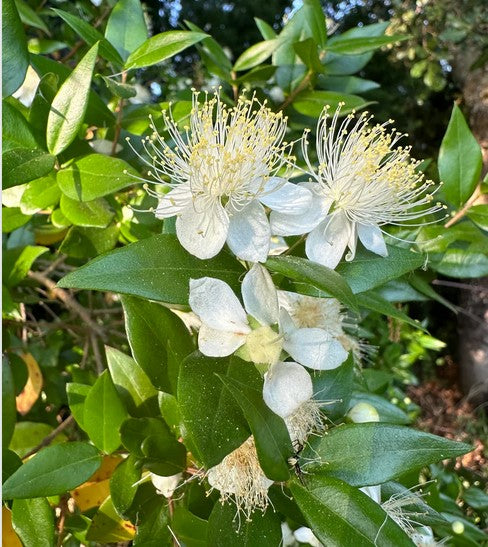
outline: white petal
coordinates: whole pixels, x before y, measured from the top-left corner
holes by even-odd
[[[376,485],[372,486],[368,486],[359,488],[359,490],[366,494],[367,495],[374,501],[379,504],[381,503],[381,485]]]
[[[268,180],[265,185],[264,193],[259,196],[259,200],[268,207],[273,210],[281,213],[296,214],[305,213],[311,206],[313,198],[312,193],[307,189],[302,186],[288,182],[284,179],[273,177]]]
[[[189,303],[192,310],[199,316],[203,323],[214,329],[230,332],[245,334],[250,332],[246,314],[241,304],[227,283],[221,280],[208,277],[197,279],[190,279],[190,288]]]
[[[358,224],[358,235],[360,240],[364,247],[372,252],[381,256],[386,257],[388,253],[384,240],[383,235],[380,229],[377,225],[372,225]]]
[[[240,259],[255,262],[265,262],[269,253],[271,232],[269,224],[264,208],[257,200],[253,200],[240,211],[233,210],[229,210],[230,218],[227,242],[232,252]]]
[[[286,308],[280,305],[279,314],[279,322],[280,332],[286,335],[295,331],[297,327],[296,326],[290,314]]]
[[[284,418],[288,417],[292,414],[304,403],[312,398],[313,394],[313,387],[311,378],[308,372],[299,364],[292,362],[278,362],[266,373],[263,388],[263,398],[268,407],[275,413]]]
[[[177,217],[176,224],[176,233],[179,240],[183,247],[191,254],[201,259],[207,259],[213,257],[222,249],[227,237],[229,225],[229,219],[227,214],[224,209],[220,204],[216,204],[209,209],[205,209],[196,204],[187,208]]]
[[[278,312],[278,305],[277,292],[269,272],[262,266],[258,264],[254,264],[250,271],[244,277],[241,288],[244,305],[246,311],[263,325],[272,325],[278,322],[279,315]]]
[[[294,531],[294,535],[297,541],[301,543],[306,543],[313,547],[321,547],[322,545],[315,535],[313,533],[311,529],[306,527],[301,527]]]
[[[159,199],[158,205],[155,211],[155,218],[162,219],[174,216],[180,214],[192,204],[192,196],[189,184],[181,184],[172,189],[171,191],[166,194],[162,195]]]
[[[340,213],[328,217],[309,234],[306,241],[306,255],[311,260],[333,269],[336,267],[343,255],[349,241],[350,233],[350,223],[344,215]]]
[[[231,332],[213,329],[202,323],[198,336],[198,345],[199,349],[204,355],[214,357],[224,357],[230,355],[246,342],[247,334]]]
[[[166,498],[170,498],[173,494],[178,484],[182,477],[182,473],[170,476],[160,476],[150,472],[151,483],[152,482],[156,489],[156,494],[165,496]]]
[[[339,341],[333,338],[323,330],[318,328],[302,328],[288,332],[285,336],[283,347],[290,355],[294,359],[301,364],[312,369],[323,370],[328,370],[336,368],[345,361],[348,355]]]

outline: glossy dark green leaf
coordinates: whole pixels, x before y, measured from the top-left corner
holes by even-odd
[[[331,91],[325,91],[318,90],[314,91],[305,91],[299,94],[293,102],[293,108],[301,114],[315,118],[319,117],[326,105],[330,105],[330,110],[334,111],[339,107],[340,103],[345,103],[341,108],[341,113],[344,115],[353,110],[358,110],[367,106],[370,102],[356,95],[352,95],[344,93],[339,93]]]
[[[32,181],[46,175],[53,169],[55,161],[55,157],[37,148],[33,149],[27,148],[16,148],[5,151],[2,155],[3,189],[5,189]]]
[[[121,518],[128,518],[127,511],[130,508],[137,490],[135,483],[140,480],[142,471],[141,467],[136,465],[137,458],[132,454],[120,463],[110,478],[110,493],[114,507]]]
[[[230,503],[221,504],[216,502],[208,522],[208,528],[207,545],[212,545],[212,547],[228,547],[231,545],[235,547],[262,547],[279,546],[282,541],[281,527],[279,514],[275,512],[270,508],[263,514],[261,511],[257,511],[248,519],[242,517],[241,519],[236,518],[236,509],[234,504]]]
[[[19,148],[24,149],[32,149],[37,148],[39,144],[34,134],[32,125],[26,119],[16,107],[4,100],[2,103],[2,138],[3,136],[2,148],[3,154],[8,150]]]
[[[59,88],[59,77],[53,73],[49,72],[42,76],[39,83],[29,111],[29,122],[36,132],[38,139],[41,134],[43,140],[42,145],[46,146],[45,130],[52,102]]]
[[[196,516],[183,506],[180,505],[175,508],[171,523],[172,529],[179,541],[183,543],[188,547],[207,547],[207,542],[206,540],[207,536],[208,522],[205,520]]]
[[[117,51],[113,46],[93,25],[70,13],[59,9],[50,8],[73,29],[90,47],[99,42],[99,53],[101,57],[118,66],[123,66],[123,60]]]
[[[51,496],[63,493],[76,487],[83,483],[100,467],[101,459],[97,449],[93,446],[84,442],[71,442],[58,444],[44,448],[15,472],[3,485],[3,499],[24,499],[38,497]]]
[[[134,297],[124,296],[122,302],[124,309],[127,336],[135,359],[157,389],[171,393],[175,393],[177,384],[179,367],[183,359],[194,350],[194,345],[187,329],[181,320],[172,311],[161,305]],[[151,344],[147,344],[148,336],[151,340]],[[171,350],[167,351],[170,343]]]
[[[4,483],[8,477],[10,477],[16,470],[22,466],[22,461],[18,455],[14,451],[7,449],[4,447],[2,451],[2,483]]]
[[[105,228],[87,227],[74,226],[70,229],[63,240],[59,250],[62,253],[74,258],[91,258],[112,250],[117,244],[119,233],[118,225],[112,224]]]
[[[161,496],[154,496],[153,499],[149,499],[141,508],[141,512],[145,517],[141,522],[137,529],[137,533],[133,543],[134,547],[172,547],[174,540],[170,530],[168,502]]]
[[[303,455],[313,460],[306,467],[307,471],[339,478],[355,486],[376,485],[398,477],[401,475],[438,461],[467,453],[471,450],[471,446],[405,427],[380,423],[363,423],[340,426],[333,429],[310,449],[305,448]]]
[[[355,404],[362,402],[370,403],[377,411],[381,422],[404,425],[410,423],[411,421],[407,414],[395,405],[386,400],[385,398],[369,392],[355,391],[352,395],[349,406],[352,408]]]
[[[360,307],[371,310],[407,323],[418,329],[426,330],[419,321],[412,319],[398,308],[386,300],[378,294],[372,291],[368,291],[357,295],[357,300]]]
[[[139,0],[119,0],[114,6],[112,10],[106,26],[105,35],[107,39],[115,48],[123,59],[125,61],[130,54],[146,41],[148,35],[143,10]]]
[[[350,262],[341,262],[336,270],[347,282],[354,293],[361,293],[382,285],[388,281],[395,279],[421,266],[424,262],[424,256],[403,248],[391,246],[387,246],[388,252],[388,257],[381,257],[363,249],[359,249],[356,254],[354,261]]]
[[[28,25],[41,30],[50,35],[49,30],[45,23],[37,13],[23,0],[15,0],[15,4],[17,8],[20,17],[23,24]]]
[[[127,416],[127,413],[110,376],[106,369],[97,379],[87,395],[84,404],[83,426],[91,441],[103,452],[110,454],[116,450],[120,445],[120,435],[119,430],[120,426]]]
[[[232,70],[239,71],[248,70],[262,63],[271,56],[278,46],[279,44],[277,40],[273,39],[271,40],[267,40],[254,44],[243,52],[236,61]]]
[[[84,404],[87,396],[90,391],[91,386],[79,383],[73,383],[75,382],[66,384],[66,392],[71,413],[80,427],[84,430]]]
[[[454,105],[448,126],[440,147],[438,161],[439,176],[443,183],[442,191],[448,201],[457,207],[462,206],[470,197],[478,184],[482,166],[482,156],[480,146],[471,132],[459,107]]]
[[[239,279],[244,270],[240,264],[227,253],[221,253],[218,257],[203,261],[192,256],[183,249],[174,235],[162,234],[145,239],[109,253],[92,261],[85,266],[66,276],[59,282],[59,286],[67,288],[84,288],[122,293],[174,304],[188,304],[189,284],[190,279],[207,276],[220,278],[234,287],[239,288]]]
[[[150,416],[158,414],[157,396],[157,392],[141,367],[130,357],[114,348],[106,347],[106,353],[108,365],[112,379],[129,413],[134,416]]]
[[[23,26],[16,7],[14,0],[4,0],[2,3],[2,50],[3,54],[2,65],[2,96],[5,97],[12,95],[23,83],[29,63],[29,56],[27,48],[27,42]]]
[[[332,547],[342,547],[346,545],[351,545],[378,547],[411,547],[415,545],[402,530],[385,512],[379,505],[357,489],[342,481],[331,477],[307,477],[306,487],[295,481],[291,485],[291,490],[311,529],[318,539],[325,545]]]
[[[66,149],[74,140],[83,122],[88,104],[88,99],[93,72],[98,52],[98,43],[92,47],[62,84],[54,99],[48,118],[46,136],[48,149],[52,154],[57,155]]]
[[[8,287],[13,287],[19,284],[26,276],[35,260],[41,255],[48,251],[48,247],[26,245],[28,246],[9,249],[5,250],[2,255],[2,262],[4,274],[3,283]]]
[[[70,198],[62,193],[60,201],[60,208],[63,215],[73,224],[79,226],[105,228],[111,221],[114,215],[113,211],[105,200],[101,198],[89,201],[80,201]]]
[[[31,215],[41,210],[53,207],[59,202],[60,195],[60,191],[53,173],[51,175],[32,180],[27,186],[22,195],[20,202],[20,207],[22,212],[27,215]]]
[[[29,499],[15,499],[12,505],[12,524],[15,531],[22,541],[24,545],[39,547],[54,547],[54,518],[53,511],[48,501],[43,497]]]
[[[270,270],[284,275],[289,278],[299,282],[309,283],[321,290],[334,297],[348,307],[355,310],[358,309],[356,298],[352,292],[350,287],[341,275],[329,268],[299,257],[288,256],[286,257],[272,257],[267,260],[266,265]]]
[[[186,431],[191,440],[192,450],[196,458],[208,468],[218,464],[229,453],[240,446],[250,435],[249,427],[239,406],[232,395],[217,378],[215,374],[239,377],[243,380],[247,375],[249,385],[255,385],[260,382],[260,378],[254,366],[237,358],[210,358],[196,352],[185,359],[181,366],[178,387],[178,400]],[[188,443],[185,435],[185,443]]]
[[[90,90],[88,94],[88,105],[85,116],[86,123],[92,124],[98,126],[105,126],[114,123],[114,115],[102,100],[95,92]],[[71,75],[72,71],[66,66],[45,56],[30,54],[31,65],[41,78],[50,73],[58,77],[59,83],[63,83]],[[45,128],[45,124],[39,124],[39,127]],[[52,101],[52,98],[49,103],[49,108]],[[49,96],[51,95],[52,91],[50,91]]]
[[[358,37],[345,37],[339,36],[331,39],[326,46],[326,50],[335,53],[351,55],[360,55],[377,49],[388,44],[392,44],[409,39],[409,36],[403,35],[388,35],[390,36]]]
[[[81,201],[90,201],[112,193],[133,184],[138,173],[127,163],[121,159],[99,154],[90,154],[74,161],[67,167],[58,171],[57,176],[57,181],[62,192],[71,199]]]
[[[294,452],[287,428],[282,418],[272,412],[263,401],[262,391],[254,389],[231,377],[219,376],[225,386],[232,394],[240,406],[248,422],[254,437],[258,457],[261,467],[268,478],[277,481],[283,481],[288,479],[290,474],[289,469],[288,459]]]
[[[175,30],[158,34],[148,39],[144,42],[134,51],[128,57],[125,64],[125,69],[138,68],[154,65],[171,57],[207,37],[207,34],[198,32],[184,31]]]
[[[16,414],[15,387],[12,373],[9,361],[7,356],[3,356],[2,359],[2,446],[6,448],[8,447],[14,431],[16,419]]]
[[[312,376],[314,394],[314,398],[319,401],[323,401],[323,411],[330,420],[335,421],[341,419],[346,413],[349,407],[352,391],[355,365],[352,353],[350,353],[347,360],[338,367],[331,370],[317,371],[313,371]]]

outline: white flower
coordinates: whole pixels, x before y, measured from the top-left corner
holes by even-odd
[[[219,490],[222,504],[231,498],[239,509],[248,519],[256,508],[264,511],[269,504],[268,489],[274,482],[266,477],[259,464],[254,439],[252,435],[239,447],[228,455],[217,465],[207,471],[207,478],[211,487]]]
[[[306,254],[309,259],[332,268],[336,267],[347,248],[350,248],[345,260],[353,260],[358,238],[367,249],[382,256],[388,255],[380,226],[387,224],[402,225],[409,221],[442,209],[440,204],[421,208],[432,201],[432,195],[426,192],[433,182],[424,180],[423,175],[416,170],[420,162],[410,159],[410,148],[396,147],[397,142],[402,136],[393,130],[387,131],[388,123],[369,126],[370,117],[364,112],[355,123],[353,115],[348,115],[338,128],[338,120],[341,107],[339,107],[330,121],[327,107],[318,122],[316,141],[318,168],[313,167],[308,155],[306,134],[302,143],[304,157],[312,180],[300,185],[314,194],[313,205],[303,215],[297,212],[285,213],[279,211],[271,213],[272,232],[277,235],[295,235],[309,233],[306,243]]]
[[[182,477],[182,472],[171,476],[160,476],[154,473],[150,473],[151,482],[152,482],[156,489],[156,493],[165,497],[168,498],[172,497],[173,493]]]
[[[294,531],[294,535],[296,540],[301,543],[306,543],[313,547],[322,547],[322,544],[315,536],[310,528],[306,527],[301,527]]]
[[[286,129],[286,120],[281,113],[274,113],[254,97],[250,100],[240,98],[236,106],[230,110],[223,104],[218,93],[200,106],[195,92],[189,126],[182,137],[173,118],[165,115],[166,127],[176,147],[171,149],[153,126],[154,132],[153,139],[144,141],[144,145],[152,160],[148,174],[171,190],[165,194],[149,191],[160,200],[155,212],[158,218],[176,217],[176,233],[180,242],[187,251],[201,259],[214,257],[227,242],[233,253],[241,259],[256,262],[265,262],[269,252],[271,232],[265,206],[280,213],[305,212],[312,202],[311,192],[277,176],[281,168],[291,161],[289,145],[283,142]]]
[[[202,322],[198,339],[199,348],[202,353],[209,356],[221,357],[230,355],[240,348],[239,354],[242,358],[257,363],[273,364],[278,362],[282,349],[302,365],[319,370],[335,368],[346,359],[347,354],[340,344],[322,329],[312,328],[297,328],[284,308],[279,311],[277,292],[270,275],[262,265],[255,264],[243,279],[241,290],[244,304],[244,308],[229,286],[221,280],[207,277],[190,281],[190,306]]]
[[[265,376],[263,390],[263,398],[267,406],[275,413],[284,419],[286,425],[293,443],[303,446],[308,436],[313,432],[323,431],[324,427],[320,410],[320,403],[313,400],[313,387],[310,375],[302,366],[294,362],[278,362],[269,369]]]
[[[355,423],[379,422],[380,418],[377,409],[372,405],[366,402],[359,402],[350,409],[348,413],[349,418]]]

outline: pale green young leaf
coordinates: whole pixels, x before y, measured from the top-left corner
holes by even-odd
[[[114,6],[107,22],[105,33],[105,37],[116,49],[125,62],[129,55],[139,47],[148,37],[148,33],[141,4],[139,0],[119,0]]]

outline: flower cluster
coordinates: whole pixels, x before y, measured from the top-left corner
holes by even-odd
[[[199,320],[198,347],[202,354],[212,357],[236,356],[255,365],[263,376],[262,398],[269,409],[282,418],[294,447],[304,447],[310,434],[319,434],[326,430],[321,402],[314,390],[314,374],[341,366],[350,354],[359,362],[365,347],[351,333],[356,325],[337,300],[277,289],[264,263],[270,253],[272,236],[302,236],[306,238],[305,253],[310,260],[335,269],[347,249],[346,260],[354,259],[358,239],[366,249],[384,257],[388,253],[381,226],[388,224],[402,224],[438,210],[440,205],[431,205],[430,184],[418,170],[418,163],[410,158],[409,149],[396,146],[401,135],[388,129],[388,124],[370,126],[371,118],[364,114],[355,121],[352,114],[339,123],[340,107],[331,118],[326,108],[319,121],[315,146],[318,163],[314,166],[309,149],[308,133],[301,139],[308,180],[294,185],[287,179],[289,168],[297,168],[290,144],[285,143],[286,119],[256,100],[241,98],[233,108],[226,107],[218,93],[201,104],[195,92],[189,125],[181,135],[171,113],[164,118],[171,143],[166,142],[153,126],[154,134],[142,142],[151,160],[146,160],[153,183],[162,185],[162,191],[149,190],[159,201],[154,213],[160,218],[176,217],[176,234],[183,247],[198,258],[207,259],[217,255],[226,243],[238,259],[248,262],[238,296],[225,281],[211,277],[190,279],[189,306]],[[273,483],[261,468],[254,438],[250,437],[205,474],[211,488],[219,490],[222,503],[231,499],[248,519],[255,509],[264,511],[269,503],[268,490]],[[380,420],[377,411],[365,402],[350,409],[349,419],[357,422]],[[380,490],[380,486],[363,489],[365,493],[380,503]],[[304,528],[297,536],[313,538]]]

